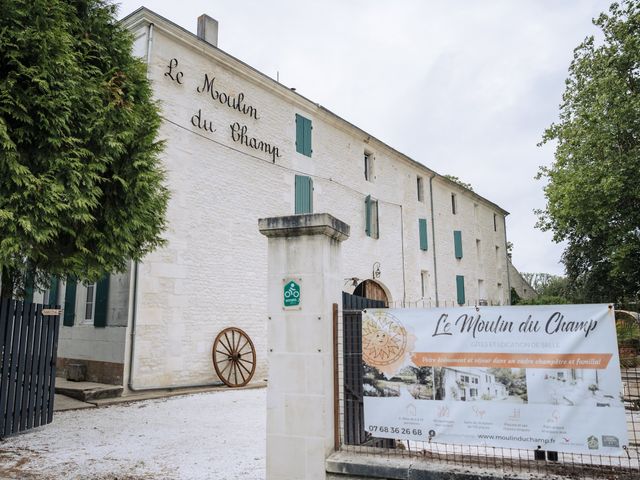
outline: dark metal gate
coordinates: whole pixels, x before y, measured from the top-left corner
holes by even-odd
[[[364,373],[362,359],[362,310],[369,308],[386,308],[385,302],[380,300],[374,300],[353,295],[343,292],[342,296],[343,312],[343,364],[344,386],[344,425],[343,442],[348,445],[365,445],[381,447],[393,448],[395,441],[384,439],[375,439],[364,429],[363,388],[363,379]]]
[[[58,315],[43,315],[43,305],[2,298],[0,302],[0,438],[52,422],[53,412],[59,320]]]

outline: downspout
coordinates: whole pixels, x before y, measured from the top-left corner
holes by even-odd
[[[429,180],[430,206],[431,224],[433,252],[433,265],[434,275],[435,293],[436,307],[439,307],[438,280],[437,273],[436,241],[435,236],[435,226],[433,202],[433,186],[432,181],[435,176],[436,175],[432,175]]]
[[[510,260],[509,259],[507,246],[506,225],[506,216],[503,216],[503,228],[504,236],[505,254],[505,258],[506,262],[505,264],[507,280],[507,288],[506,297],[507,299],[505,303],[507,305],[511,305],[511,290],[510,283],[509,268],[509,264]]]
[[[400,205],[401,223],[401,245],[402,267],[403,291],[403,308],[407,307],[406,306],[406,286],[405,263],[404,239],[404,228],[403,211],[403,207],[404,206]]]
[[[128,390],[135,392],[151,391],[158,390],[168,390],[184,388],[191,388],[217,386],[224,385],[221,381],[197,384],[177,385],[158,386],[139,388],[133,386],[133,379],[135,352],[136,324],[137,319],[138,289],[138,277],[139,265],[137,261],[133,261],[133,279],[132,306],[131,325],[130,342],[129,363]],[[147,80],[150,76],[149,71],[153,40],[153,30],[154,24],[150,23],[148,27],[148,38],[146,55],[147,71]]]

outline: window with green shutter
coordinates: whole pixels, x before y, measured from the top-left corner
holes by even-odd
[[[456,276],[457,299],[457,301],[458,305],[464,305],[466,300],[465,301],[465,297],[464,276],[460,275]]]
[[[49,295],[46,301],[49,305],[53,306],[57,305],[58,297],[59,281],[56,276],[51,276],[49,284]]]
[[[365,199],[365,231],[366,235],[372,238],[379,238],[379,231],[378,208],[378,201],[373,199],[368,195]]]
[[[311,177],[307,176],[295,175],[295,214],[304,214],[313,213],[313,181]]]
[[[312,121],[296,113],[296,151],[304,155],[311,157],[312,153]]]
[[[69,278],[66,283],[65,293],[63,325],[66,326],[73,326],[75,318],[75,312],[76,294],[77,284],[75,279]]]
[[[428,248],[427,225],[427,220],[425,219],[419,219],[419,233],[420,249],[426,251]]]
[[[452,232],[454,233],[454,242],[455,258],[460,259],[463,257],[462,240],[462,238],[461,231],[457,231]]]
[[[109,288],[110,276],[108,275],[99,280],[96,285],[94,313],[94,327],[106,327],[107,321],[108,304]]]

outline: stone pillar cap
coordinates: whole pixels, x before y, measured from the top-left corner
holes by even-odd
[[[327,213],[318,213],[316,214],[306,214],[264,218],[258,220],[259,231],[264,235],[268,237],[291,237],[309,235],[325,235],[338,241],[342,241],[348,238],[351,226]]]

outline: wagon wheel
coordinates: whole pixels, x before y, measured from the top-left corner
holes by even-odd
[[[240,387],[245,385],[250,381],[254,374],[256,366],[256,352],[253,343],[247,334],[241,329],[234,327],[230,327],[221,331],[217,336],[214,342],[212,352],[213,365],[218,376],[228,387]]]

